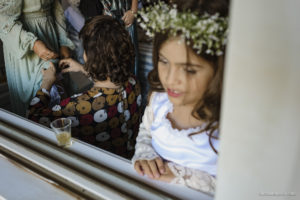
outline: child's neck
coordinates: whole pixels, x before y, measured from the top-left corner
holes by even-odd
[[[203,120],[200,120],[192,116],[193,107],[185,106],[175,106],[177,107],[173,107],[173,112],[168,114],[167,117],[170,121],[174,129],[175,128],[180,130],[182,129],[186,129],[193,128],[201,126],[204,122]]]
[[[94,87],[110,88],[115,89],[120,87],[121,86],[117,85],[110,81],[109,77],[107,80],[103,81],[98,81],[98,80],[94,82]]]

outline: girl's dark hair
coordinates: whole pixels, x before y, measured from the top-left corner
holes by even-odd
[[[195,133],[190,134],[190,136],[206,131],[210,132],[209,133],[209,142],[213,150],[217,153],[216,149],[212,146],[212,138],[217,139],[213,134],[219,127],[221,99],[223,76],[224,64],[224,55],[220,56],[214,56],[203,53],[197,54],[197,50],[192,48],[193,42],[192,40],[190,45],[186,45],[187,48],[192,50],[196,54],[202,57],[207,61],[211,63],[214,71],[214,77],[210,82],[207,89],[203,95],[202,99],[198,102],[193,110],[192,114],[195,118],[207,121],[208,122],[206,126],[202,131]],[[172,2],[177,4],[178,11],[188,11],[195,12],[201,15],[205,12],[213,15],[218,12],[223,17],[228,15],[229,1],[225,0],[178,0]],[[168,30],[164,33],[160,33],[156,34],[153,43],[153,61],[154,69],[149,73],[148,78],[150,85],[151,91],[163,92],[164,90],[158,76],[158,65],[159,53],[160,49],[164,43],[170,38],[168,34]],[[206,48],[201,51],[205,52]],[[189,59],[189,55],[187,54],[187,58]]]
[[[80,37],[83,43],[83,47],[87,58],[85,65],[85,69],[90,75],[93,79],[101,81],[107,80],[108,77],[114,84],[119,85],[127,81],[133,66],[134,66],[134,56],[135,58],[134,48],[129,34],[124,25],[120,25],[119,21],[109,16],[102,15],[100,16],[96,16],[87,21],[80,33]]]

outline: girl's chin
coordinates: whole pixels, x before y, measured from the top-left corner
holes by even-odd
[[[180,106],[184,105],[184,103],[182,99],[177,97],[168,96],[169,100],[173,105],[174,106]]]
[[[182,98],[173,98],[169,96],[168,97],[169,101],[172,103],[173,107],[183,107],[181,106],[188,107],[195,107],[197,103],[193,103],[185,101],[182,96]]]

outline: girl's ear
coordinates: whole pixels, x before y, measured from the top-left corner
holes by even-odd
[[[87,58],[86,53],[84,50],[83,57],[84,61],[87,62]]]

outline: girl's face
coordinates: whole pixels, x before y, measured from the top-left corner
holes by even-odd
[[[158,68],[159,77],[163,87],[167,93],[170,100],[174,106],[190,106],[194,107],[202,97],[207,88],[209,83],[213,77],[214,71],[211,63],[210,63],[196,54],[191,50],[185,46],[184,42],[179,42],[179,38],[172,38],[163,43],[159,51]]]

